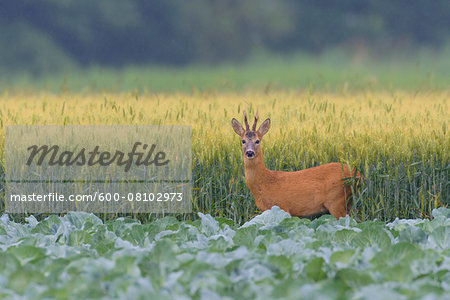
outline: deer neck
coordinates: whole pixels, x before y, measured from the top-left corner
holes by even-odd
[[[245,177],[250,189],[254,192],[255,188],[259,190],[265,179],[270,171],[266,168],[263,157],[262,152],[253,159],[249,159],[244,156]]]

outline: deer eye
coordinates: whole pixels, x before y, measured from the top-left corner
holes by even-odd
[[[256,140],[256,142],[254,143],[259,144],[260,142],[260,140]]]
[[[242,140],[242,144],[245,144],[247,142],[244,140]]]

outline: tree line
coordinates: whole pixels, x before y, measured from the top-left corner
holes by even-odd
[[[134,0],[120,1],[98,0],[0,0],[0,68],[3,72],[16,71],[46,72],[74,66],[104,65],[118,67],[130,64],[159,64],[182,65],[198,63],[214,63],[228,61],[242,61],[254,52],[260,50],[282,54],[300,51],[318,53],[333,47],[364,45],[380,51],[388,51],[393,48],[408,49],[423,46],[439,47],[447,42],[450,35],[450,0],[417,0],[413,1],[399,0],[382,1],[376,0],[342,0],[338,1],[324,0],[189,0]]]

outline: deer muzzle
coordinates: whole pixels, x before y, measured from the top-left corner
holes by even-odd
[[[248,158],[250,158],[250,159],[255,157],[255,152],[252,150],[248,150],[245,152],[245,156]]]

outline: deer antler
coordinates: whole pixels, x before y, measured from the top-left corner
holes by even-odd
[[[245,110],[246,109],[243,109],[244,119],[245,124],[247,132],[249,130],[249,126],[246,113]]]
[[[257,112],[256,112],[254,124],[253,123],[252,130],[255,131],[256,129],[256,127],[259,115],[258,114],[258,105],[257,107]]]

